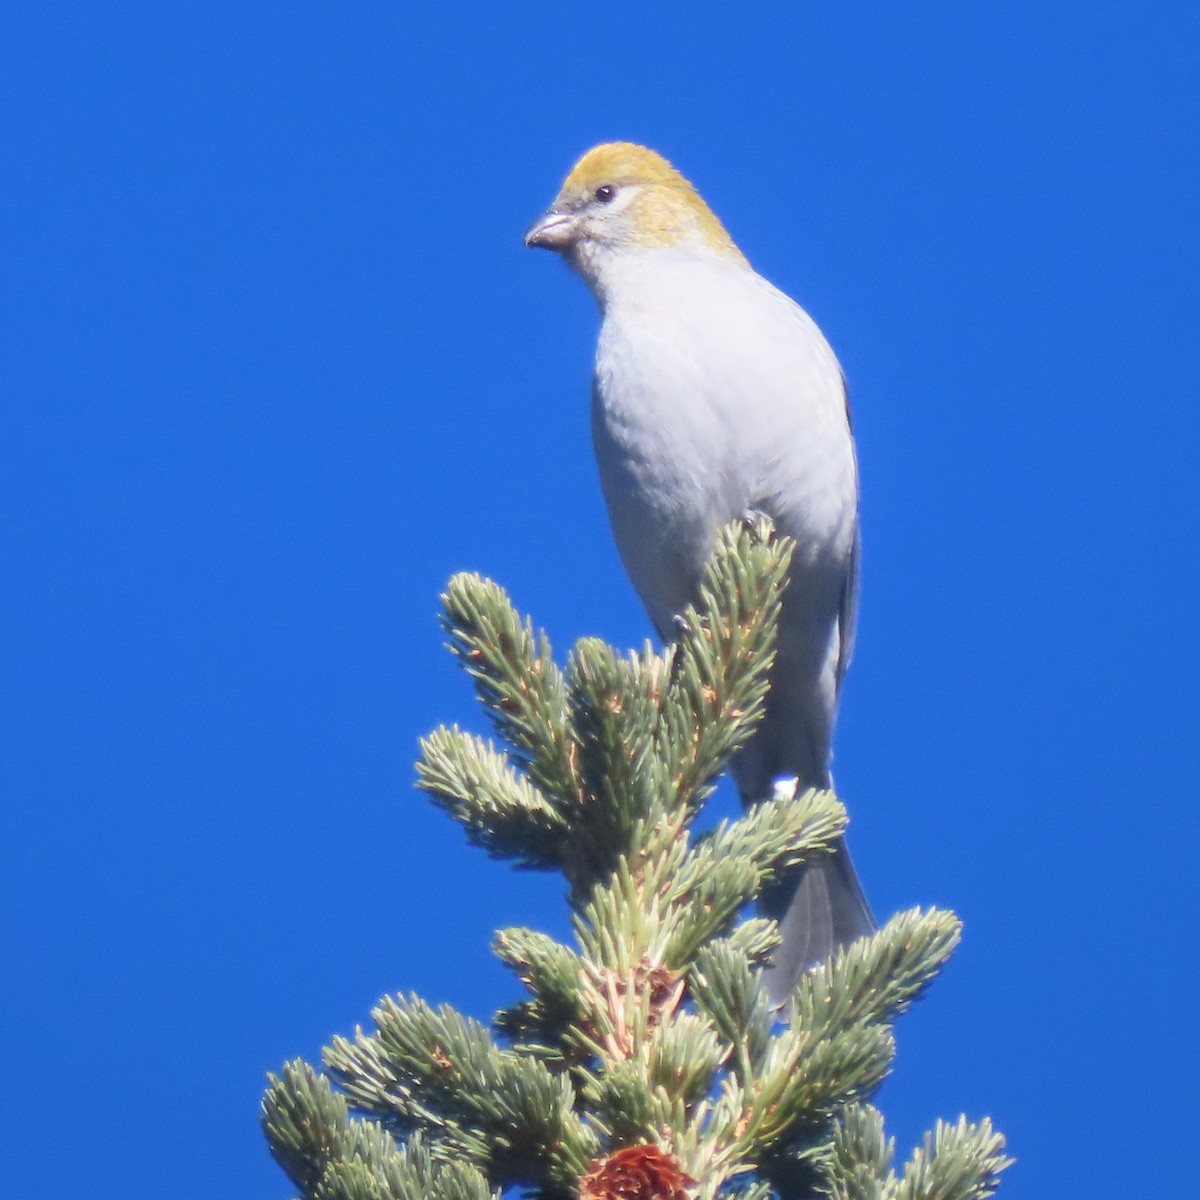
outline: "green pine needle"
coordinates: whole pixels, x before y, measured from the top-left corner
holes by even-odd
[[[952,913],[936,909],[912,909],[893,917],[871,937],[860,939],[837,951],[831,961],[801,977],[790,1007],[790,1022],[795,1027],[811,1029],[838,1029],[860,1022],[889,1022],[912,1004],[939,973],[960,939],[961,923]]]
[[[989,1120],[985,1119],[976,1124],[968,1122],[964,1115],[954,1125],[939,1120],[934,1131],[925,1135],[923,1145],[915,1151],[907,1164],[895,1193],[896,1200],[986,1200],[997,1189],[1000,1173],[1014,1161],[1004,1153],[1005,1139],[994,1131]]]
[[[519,762],[525,767],[532,781],[567,808],[580,792],[575,766],[575,747],[570,734],[567,689],[561,672],[554,662],[546,634],[534,631],[530,620],[521,618],[500,586],[468,572],[453,576],[443,596],[443,623],[453,652],[474,681],[478,697],[501,738],[510,743]]]
[[[833,1200],[892,1200],[896,1184],[892,1167],[894,1156],[894,1139],[886,1137],[882,1115],[869,1104],[851,1104],[843,1110],[834,1126],[831,1152],[825,1164],[827,1179],[825,1193]]]
[[[561,867],[570,826],[530,780],[516,772],[505,755],[488,742],[454,728],[441,728],[420,741],[421,756],[417,764],[417,785],[465,827],[468,839],[497,857],[516,860],[522,866],[550,869]]]
[[[538,1200],[631,1194],[644,1182],[706,1200],[985,1200],[1010,1160],[989,1122],[938,1124],[897,1177],[882,1117],[868,1102],[894,1061],[891,1023],[923,994],[959,942],[960,922],[947,911],[913,909],[804,974],[788,1003],[786,1026],[769,1004],[760,974],[780,940],[775,922],[746,913],[765,887],[830,848],[846,826],[846,812],[831,791],[782,792],[698,837],[692,825],[716,778],[751,734],[764,709],[792,544],[757,517],[731,526],[718,538],[695,605],[682,614],[673,646],[624,655],[591,638],[576,643],[564,670],[553,662],[548,641],[496,585],[471,574],[454,576],[444,596],[444,626],[502,746],[454,728],[439,728],[422,741],[417,785],[463,826],[470,842],[521,867],[559,870],[566,884],[574,945],[519,926],[498,931],[492,947],[526,991],[493,1019],[498,1040],[478,1021],[411,996],[386,997],[373,1011],[374,1029],[334,1039],[324,1054],[326,1075],[295,1061],[271,1079],[262,1107],[270,1151],[306,1200],[499,1200],[501,1189],[519,1188]]]

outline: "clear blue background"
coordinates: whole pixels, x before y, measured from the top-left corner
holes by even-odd
[[[564,928],[556,881],[490,863],[410,787],[416,737],[441,721],[477,722],[469,689],[441,648],[436,595],[453,570],[475,568],[501,580],[563,648],[585,633],[637,645],[648,627],[611,546],[590,456],[586,399],[595,317],[583,286],[520,238],[577,154],[600,139],[635,138],[663,150],[694,179],[758,268],[808,306],[838,349],[852,386],[864,486],[865,566],[861,635],[844,707],[836,765],[861,870],[878,911],[936,901],[965,916],[964,948],[923,1006],[900,1025],[900,1060],[881,1100],[905,1149],[937,1115],[993,1114],[1020,1160],[1005,1186],[1009,1197],[1171,1195],[1195,1187],[1197,747],[1198,15],[1194,3],[725,5],[63,4],[48,0],[0,16],[0,387],[2,655],[3,1191],[10,1196],[288,1196],[256,1128],[263,1072],[354,1027],[381,993],[410,988],[485,1017],[517,991],[486,950],[492,928],[509,922]]]

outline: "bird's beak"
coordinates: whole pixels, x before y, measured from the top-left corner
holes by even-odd
[[[564,250],[574,241],[577,219],[575,215],[552,208],[544,213],[530,226],[525,235],[525,245],[531,247],[541,247],[558,251]]]

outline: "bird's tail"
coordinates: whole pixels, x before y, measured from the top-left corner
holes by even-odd
[[[783,1006],[805,970],[827,959],[835,949],[872,932],[877,928],[843,838],[832,844],[831,852],[817,857],[769,886],[759,899],[760,913],[777,921],[782,941],[762,977],[773,1007]]]

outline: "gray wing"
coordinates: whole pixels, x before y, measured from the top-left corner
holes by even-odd
[[[854,537],[846,561],[838,614],[839,651],[836,672],[838,690],[851,661],[854,647],[859,603],[861,536],[856,513]],[[847,384],[843,373],[842,379],[847,427],[850,431],[853,447],[853,425]],[[855,454],[855,472],[857,476],[857,463]]]
[[[851,661],[854,647],[859,599],[859,578],[860,532],[856,528],[853,542],[848,555],[839,606],[838,621],[839,652],[836,670],[836,679],[839,691],[842,681]]]

